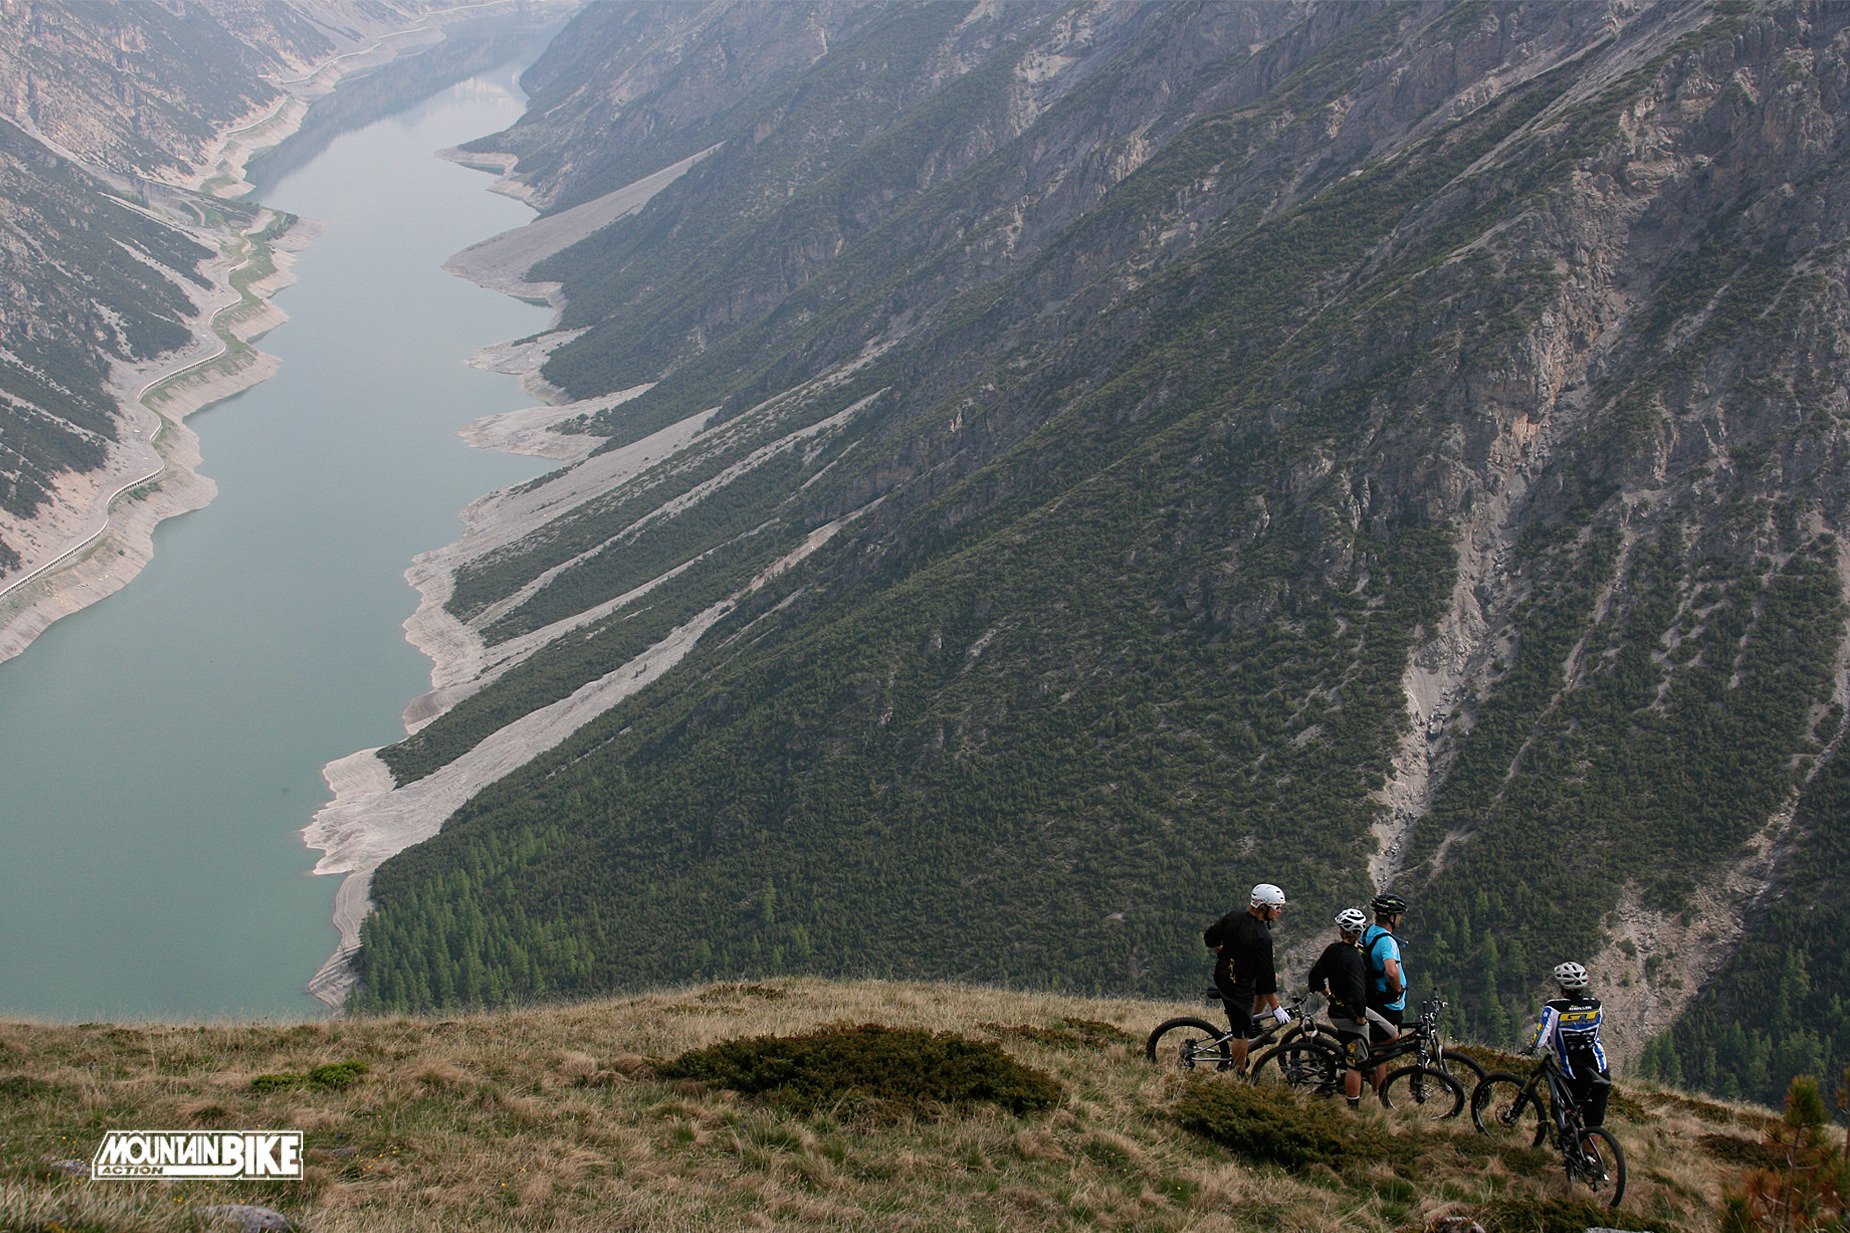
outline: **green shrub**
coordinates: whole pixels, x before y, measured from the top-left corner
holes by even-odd
[[[0,1099],[13,1100],[27,1100],[52,1095],[58,1091],[57,1085],[22,1075],[10,1075],[0,1078]]]
[[[1252,1160],[1296,1169],[1320,1163],[1336,1169],[1353,1160],[1381,1155],[1387,1151],[1387,1138],[1380,1130],[1357,1123],[1341,1106],[1331,1103],[1314,1106],[1304,1097],[1285,1091],[1203,1079],[1192,1081],[1174,1110],[1180,1125]]]
[[[1724,1133],[1705,1133],[1699,1137],[1699,1141],[1706,1152],[1714,1158],[1743,1168],[1756,1169],[1779,1169],[1787,1166],[1789,1162],[1785,1153],[1777,1148],[1761,1141]]]
[[[261,1093],[273,1092],[305,1087],[320,1090],[341,1090],[353,1085],[369,1070],[366,1063],[354,1060],[319,1065],[306,1072],[285,1072],[255,1076],[251,1082],[252,1090]]]
[[[664,1077],[697,1080],[746,1094],[801,1115],[855,1105],[879,1113],[929,1112],[986,1101],[1018,1114],[1049,1108],[1060,1102],[1064,1092],[1053,1078],[1013,1060],[995,1043],[973,1041],[955,1034],[869,1025],[827,1029],[805,1036],[740,1038],[683,1054],[663,1068]]]
[[[1105,1048],[1117,1044],[1131,1043],[1136,1038],[1114,1025],[1086,1019],[1062,1018],[1047,1026],[985,1022],[976,1026],[1000,1036],[1010,1036],[1057,1048]]]

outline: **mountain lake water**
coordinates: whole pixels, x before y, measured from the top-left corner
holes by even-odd
[[[439,269],[450,254],[532,217],[527,206],[489,191],[490,177],[436,157],[435,151],[508,127],[524,110],[517,81],[525,59],[477,74],[386,118],[332,138],[312,159],[256,194],[263,202],[324,223],[327,230],[295,262],[297,282],[276,297],[291,319],[259,344],[282,360],[277,377],[189,418],[220,494],[208,508],[161,524],[151,565],[122,591],[53,625],[25,653],[0,666],[0,1015],[67,1020],[262,1017],[292,1021],[324,1013],[303,985],[337,943],[329,915],[337,878],[316,877],[298,832],[330,797],[320,771],[329,760],[401,737],[400,707],[428,687],[429,663],[404,640],[401,624],[417,603],[402,575],[412,556],[460,535],[457,511],[481,493],[543,473],[552,463],[469,449],[456,432],[474,418],[531,404],[512,378],[466,367],[474,349],[544,329],[549,312],[477,287]]]

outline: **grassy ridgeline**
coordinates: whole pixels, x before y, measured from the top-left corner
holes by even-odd
[[[1153,1002],[1080,999],[964,987],[800,980],[680,989],[625,999],[450,1019],[365,1018],[294,1026],[0,1026],[0,1229],[197,1229],[199,1209],[224,1202],[268,1204],[317,1231],[753,1228],[1011,1229],[1015,1228],[1389,1230],[1422,1227],[1445,1213],[1470,1212],[1495,1230],[1551,1228],[1561,1220],[1663,1230],[1711,1228],[1722,1189],[1736,1181],[1743,1143],[1757,1143],[1766,1112],[1625,1086],[1612,1121],[1632,1166],[1625,1209],[1590,1220],[1567,1199],[1557,1166],[1527,1150],[1494,1154],[1465,1125],[1433,1132],[1371,1108],[1356,1122],[1338,1105],[1283,1102],[1276,1114],[1369,1146],[1289,1170],[1217,1144],[1200,1129],[1202,1095],[1226,1080],[1184,1078],[1146,1065],[1141,1038],[1161,1018],[1193,1008]],[[1058,1103],[1017,1114],[985,1102],[941,1112],[871,1112],[861,1103],[803,1115],[665,1073],[666,1060],[731,1039],[867,1022],[953,1034],[992,1046],[1060,1087]],[[170,1185],[89,1182],[58,1172],[52,1161],[90,1157],[105,1128],[299,1128],[307,1133],[307,1180],[294,1184]],[[304,1076],[345,1061],[342,1083],[253,1083],[261,1076]]]

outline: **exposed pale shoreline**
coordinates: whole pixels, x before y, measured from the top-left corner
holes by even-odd
[[[235,259],[221,258],[208,268],[214,291],[193,323],[195,342],[187,350],[146,365],[120,367],[111,384],[131,431],[103,469],[86,475],[61,477],[60,486],[73,495],[34,528],[51,539],[45,560],[0,590],[0,662],[21,653],[49,624],[121,589],[153,558],[153,531],[161,520],[204,507],[216,494],[216,484],[198,473],[201,457],[197,435],[183,423],[189,414],[256,385],[276,372],[275,358],[254,349],[234,356],[220,333],[247,345],[287,319],[270,297],[293,281],[292,256],[313,239],[319,227],[298,221],[280,236],[260,243],[245,235],[251,250]],[[250,300],[232,284],[232,276],[253,262],[272,261],[274,272],[249,285]],[[164,394],[159,412],[143,400],[158,389]],[[275,216],[264,210],[255,231],[267,227]]]
[[[644,392],[645,386],[581,402],[568,402],[536,375],[549,353],[574,335],[556,330],[561,303],[556,286],[528,283],[523,276],[532,265],[636,210],[710,151],[705,151],[604,197],[472,245],[446,262],[444,269],[506,295],[548,301],[556,311],[552,327],[530,344],[506,343],[485,348],[470,359],[474,366],[520,377],[522,388],[546,404],[483,418],[459,434],[472,446],[552,458],[566,465],[536,486],[490,492],[461,511],[466,530],[459,540],[415,558],[405,577],[421,597],[417,611],[404,624],[408,641],[432,660],[432,689],[407,703],[403,716],[407,732],[414,732],[564,632],[598,618],[610,604],[493,648],[444,608],[461,565],[509,543],[686,447],[701,434],[714,412],[702,412],[620,450],[589,457],[602,439],[554,431],[565,420],[606,409]],[[556,744],[671,668],[733,604],[731,599],[716,605],[618,669],[489,736],[467,754],[422,780],[399,788],[374,748],[331,762],[322,772],[334,797],[302,832],[307,846],[323,853],[314,873],[344,876],[331,914],[341,941],[307,985],[311,993],[338,1012],[355,979],[353,968],[373,870],[392,855],[437,833],[444,821],[475,793]],[[511,196],[505,161],[449,152],[456,162],[504,173],[496,188]]]
[[[193,340],[182,350],[137,365],[120,364],[109,383],[128,432],[101,469],[58,477],[53,508],[8,529],[26,548],[21,574],[0,586],[0,663],[17,655],[56,620],[87,607],[127,585],[153,557],[153,530],[162,520],[206,506],[217,493],[216,484],[197,472],[202,460],[197,435],[183,423],[188,415],[252,387],[276,373],[277,361],[259,350],[243,350],[227,365],[225,334],[246,345],[288,319],[271,301],[276,292],[293,282],[290,259],[318,234],[318,225],[300,221],[256,250],[210,262],[204,271],[213,283],[187,322]],[[428,15],[420,25],[379,35],[369,45],[329,57],[299,77],[277,83],[285,96],[262,115],[233,121],[205,148],[196,171],[178,186],[229,198],[248,190],[243,168],[258,151],[280,143],[300,128],[310,104],[357,70],[379,65],[442,38],[441,25],[459,16],[516,6],[519,0],[489,0]],[[250,303],[230,282],[236,270],[269,256],[275,271],[250,285]],[[142,401],[156,386],[183,380],[184,388],[166,392],[158,411]],[[190,229],[208,247],[252,239]],[[262,230],[274,216],[264,210],[255,229]]]

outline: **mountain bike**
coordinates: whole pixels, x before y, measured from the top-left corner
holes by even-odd
[[[1436,1122],[1456,1117],[1466,1102],[1465,1087],[1443,1064],[1449,1058],[1469,1073],[1482,1073],[1475,1060],[1446,1054],[1437,1018],[1447,1003],[1433,998],[1424,1004],[1418,1024],[1397,1038],[1374,1048],[1354,1065],[1330,1038],[1311,1037],[1279,1044],[1254,1063],[1255,1082],[1275,1082],[1318,1094],[1333,1095],[1343,1090],[1343,1074],[1348,1069],[1374,1070],[1402,1057],[1413,1056],[1413,1063],[1388,1071],[1377,1091],[1383,1106],[1417,1113]]]
[[[1172,1065],[1186,1071],[1199,1069],[1223,1070],[1231,1068],[1231,1043],[1235,1037],[1231,1029],[1194,1016],[1183,1016],[1164,1021],[1151,1032],[1146,1042],[1145,1055],[1152,1064]],[[1248,1057],[1253,1057],[1259,1048],[1295,1039],[1305,1033],[1304,997],[1298,996],[1285,1005],[1290,1025],[1280,1025],[1269,1013],[1255,1018],[1256,1035],[1249,1038]],[[1224,1001],[1218,989],[1209,988],[1204,997],[1210,1003],[1222,1005]],[[1317,1030],[1314,1018],[1310,1018],[1311,1032]]]
[[[1440,1069],[1451,1075],[1468,1093],[1487,1076],[1484,1067],[1470,1056],[1447,1049],[1439,1024],[1439,1016],[1450,1004],[1435,997],[1423,1005],[1421,1017],[1416,1031],[1420,1032],[1426,1047],[1420,1054],[1420,1062]]]
[[[1544,1053],[1541,1064],[1527,1078],[1503,1072],[1487,1074],[1471,1094],[1471,1112],[1474,1125],[1481,1134],[1511,1144],[1528,1138],[1531,1146],[1540,1147],[1546,1141],[1560,1152],[1569,1185],[1584,1185],[1610,1207],[1618,1207],[1624,1194],[1626,1175],[1624,1156],[1616,1139],[1604,1128],[1586,1128],[1567,1078],[1553,1054]],[[1546,1110],[1541,1088],[1546,1083]]]

